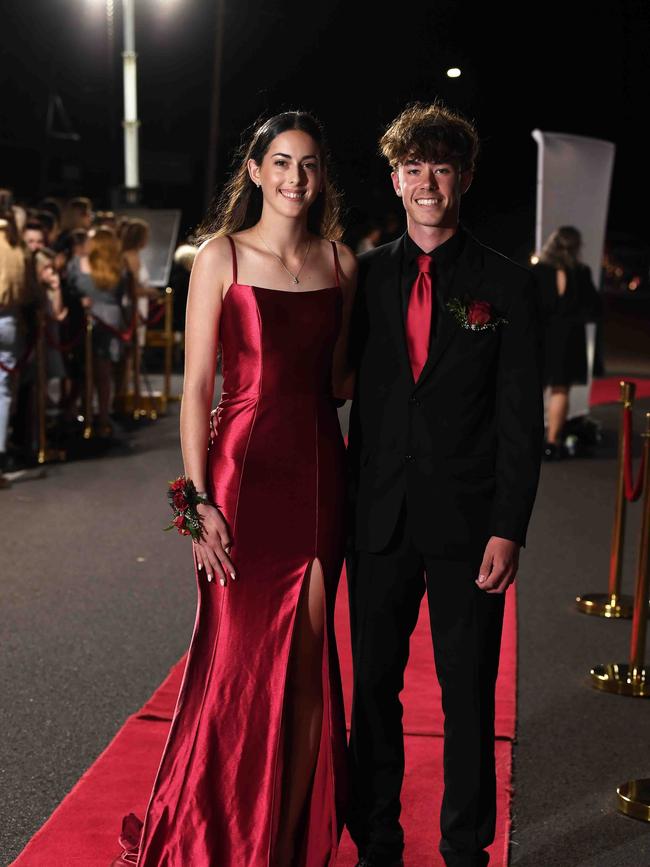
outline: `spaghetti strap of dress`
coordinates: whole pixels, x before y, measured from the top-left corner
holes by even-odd
[[[238,275],[237,270],[237,260],[236,247],[235,243],[233,239],[230,235],[227,235],[228,241],[230,242],[232,257],[232,280],[233,284],[237,284],[237,279]]]
[[[331,240],[330,242],[332,245],[333,251],[335,272],[336,282],[336,286],[340,289],[340,268],[337,247],[335,241]]]

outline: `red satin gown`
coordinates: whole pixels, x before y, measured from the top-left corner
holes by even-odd
[[[336,244],[332,244],[335,286],[314,291],[282,291],[238,283],[235,242],[230,238],[233,257],[233,282],[223,301],[220,329],[224,389],[216,412],[216,435],[208,451],[207,487],[211,500],[219,505],[231,530],[237,579],[223,588],[195,568],[199,596],[195,625],[179,697],[143,826],[137,867],[268,867],[278,826],[282,775],[282,726],[286,678],[297,606],[304,578],[316,557],[323,566],[326,596],[326,623],[322,670],[324,710],[319,753],[306,815],[306,828],[299,863],[307,867],[333,865],[342,828],[346,769],[344,716],[339,668],[333,629],[334,604],[344,551],[344,447],[331,391],[332,356],[340,326],[342,305]]]

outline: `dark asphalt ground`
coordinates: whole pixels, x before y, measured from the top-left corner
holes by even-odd
[[[616,435],[619,413],[617,405],[598,408],[591,414],[603,423],[605,438],[596,458],[544,465],[536,506],[518,580],[519,626],[518,736],[514,757],[514,828],[510,860],[514,867],[642,867],[650,866],[650,825],[624,816],[616,811],[616,787],[627,780],[650,776],[650,704],[647,700],[610,695],[593,689],[586,679],[593,664],[629,661],[630,621],[607,621],[578,613],[572,600],[581,593],[606,592],[616,472]],[[641,502],[629,506],[623,590],[633,594],[638,552]],[[635,413],[635,431],[641,431],[644,412],[650,411],[650,401],[638,401]],[[641,454],[637,435],[635,454]]]
[[[178,434],[178,404],[169,415],[128,435],[124,446],[101,458],[48,466],[47,478],[17,483],[0,494],[3,528],[0,552],[0,633],[2,637],[0,728],[0,863],[8,865],[114,735],[125,719],[145,701],[187,647],[194,622],[195,586],[188,541],[160,530],[167,520],[166,483],[182,471]],[[513,866],[528,867],[648,867],[650,863],[650,826],[621,816],[615,811],[615,789],[624,780],[650,775],[650,703],[602,694],[588,687],[585,679],[592,663],[627,660],[630,623],[602,621],[576,613],[572,599],[580,592],[606,590],[612,511],[616,409],[606,407],[594,413],[606,426],[606,440],[597,457],[545,466],[527,548],[523,553],[519,582],[519,735],[515,750]],[[625,586],[633,587],[640,505],[630,511]]]

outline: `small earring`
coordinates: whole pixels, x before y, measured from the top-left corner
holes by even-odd
[[[257,188],[260,189],[261,187],[261,183],[258,182],[257,184]]]

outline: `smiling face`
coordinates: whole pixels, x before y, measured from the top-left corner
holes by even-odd
[[[395,192],[402,200],[409,222],[425,227],[434,228],[455,228],[458,223],[461,196],[466,192],[472,181],[472,170],[461,171],[455,162],[428,162],[415,159],[410,159],[399,165],[391,175]]]
[[[306,213],[321,190],[323,182],[323,169],[318,145],[311,136],[300,130],[288,130],[275,137],[271,142],[259,166],[254,160],[249,160],[248,169],[251,178],[256,185],[261,187],[265,205],[285,216],[294,218]]]

